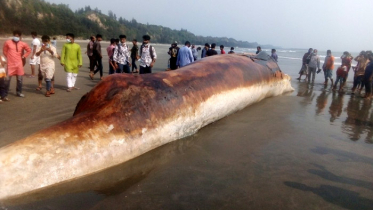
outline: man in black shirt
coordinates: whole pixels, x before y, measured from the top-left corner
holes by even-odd
[[[175,41],[169,49],[168,55],[169,54],[171,56],[170,59],[170,69],[172,70],[176,70],[177,68],[177,64],[176,66],[177,60],[179,49],[179,47],[177,47],[177,42]]]
[[[215,51],[216,44],[214,43],[211,44],[211,49],[208,50],[206,54],[206,57],[210,56],[217,55],[217,51]]]
[[[234,54],[235,52],[234,51],[234,47],[231,47],[231,50],[227,53],[230,54]]]

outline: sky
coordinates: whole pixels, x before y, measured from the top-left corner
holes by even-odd
[[[286,48],[315,48],[321,50],[331,49],[333,51],[348,51],[357,52],[363,50],[373,50],[373,0],[367,0],[265,0],[173,0],[149,0],[145,1],[113,0],[108,1],[98,0],[46,0],[47,2],[68,4],[72,11],[89,5],[93,9],[97,7],[102,13],[107,14],[110,9],[118,18],[122,17],[128,20],[135,19],[139,22],[165,26],[174,29],[185,29],[197,35],[209,36],[226,37],[244,41],[257,42],[262,45],[269,44]]]

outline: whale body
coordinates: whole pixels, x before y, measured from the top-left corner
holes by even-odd
[[[56,184],[95,173],[130,160],[160,146],[195,133],[201,128],[230,114],[238,111],[265,98],[280,95],[293,90],[290,83],[290,77],[282,72],[278,67],[277,63],[265,56],[252,57],[244,55],[231,54],[208,57],[175,71],[164,72],[142,75],[118,74],[108,76],[94,87],[90,92],[83,96],[77,106],[72,118],[40,131],[26,138],[0,148],[0,200],[4,200]]]

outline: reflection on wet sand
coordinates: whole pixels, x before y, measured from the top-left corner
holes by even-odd
[[[18,209],[30,209],[33,202],[54,203],[62,197],[70,198],[71,193],[72,195],[84,198],[88,194],[89,199],[98,201],[108,196],[119,194],[147,177],[148,174],[157,169],[157,167],[165,163],[176,155],[182,153],[193,144],[193,137],[190,137],[173,142],[161,147],[155,149],[123,164],[115,166],[100,172],[73,180],[73,181],[62,183],[44,188],[19,197],[4,201],[0,207],[3,205],[11,205],[16,204]],[[81,209],[75,204],[68,209]],[[49,201],[46,199],[53,198]]]
[[[335,92],[335,90],[332,94],[332,100],[331,104],[329,108],[330,118],[330,122],[334,122],[335,120],[341,116],[343,107],[343,103],[344,95],[341,93]]]
[[[351,97],[346,109],[347,117],[342,127],[343,132],[346,133],[351,140],[356,141],[360,139],[362,135],[367,134],[365,142],[368,143],[373,143],[373,112],[371,111],[371,107],[372,103],[371,100],[364,100],[359,98]]]
[[[320,115],[324,110],[327,104],[328,100],[328,99],[330,92],[326,92],[325,90],[323,91],[322,91],[320,95],[317,97],[316,102],[316,115]]]
[[[353,141],[357,141],[364,138],[366,143],[373,143],[373,111],[371,111],[372,101],[370,100],[366,100],[358,96],[348,95],[343,92],[333,91],[327,87],[320,88],[320,92],[316,98],[317,92],[313,89],[318,88],[317,84],[310,84],[299,82],[298,85],[298,91],[297,96],[302,97],[301,105],[306,107],[314,103],[316,108],[316,116],[319,120],[324,118],[334,125],[341,124],[341,132],[347,135],[348,139]],[[326,112],[326,107],[329,107],[329,116]],[[344,101],[348,101],[348,103],[344,105]],[[344,121],[341,119],[347,119]]]
[[[313,91],[313,85],[311,85],[306,82],[300,83],[302,82],[298,83],[298,91],[297,96],[302,97],[303,97],[303,101],[300,103],[304,106],[307,106],[311,104],[315,96],[315,93]]]

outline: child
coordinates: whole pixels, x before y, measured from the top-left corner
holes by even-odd
[[[6,80],[6,70],[5,72],[6,61],[4,57],[0,55],[0,103],[4,101],[9,101],[9,99],[5,96],[7,95]]]
[[[348,70],[346,65],[342,65],[344,66],[339,67],[336,72],[337,76],[336,82],[333,88],[333,90],[336,90],[338,83],[339,82],[340,82],[340,86],[339,91],[342,91],[344,85],[346,81],[348,73]]]

